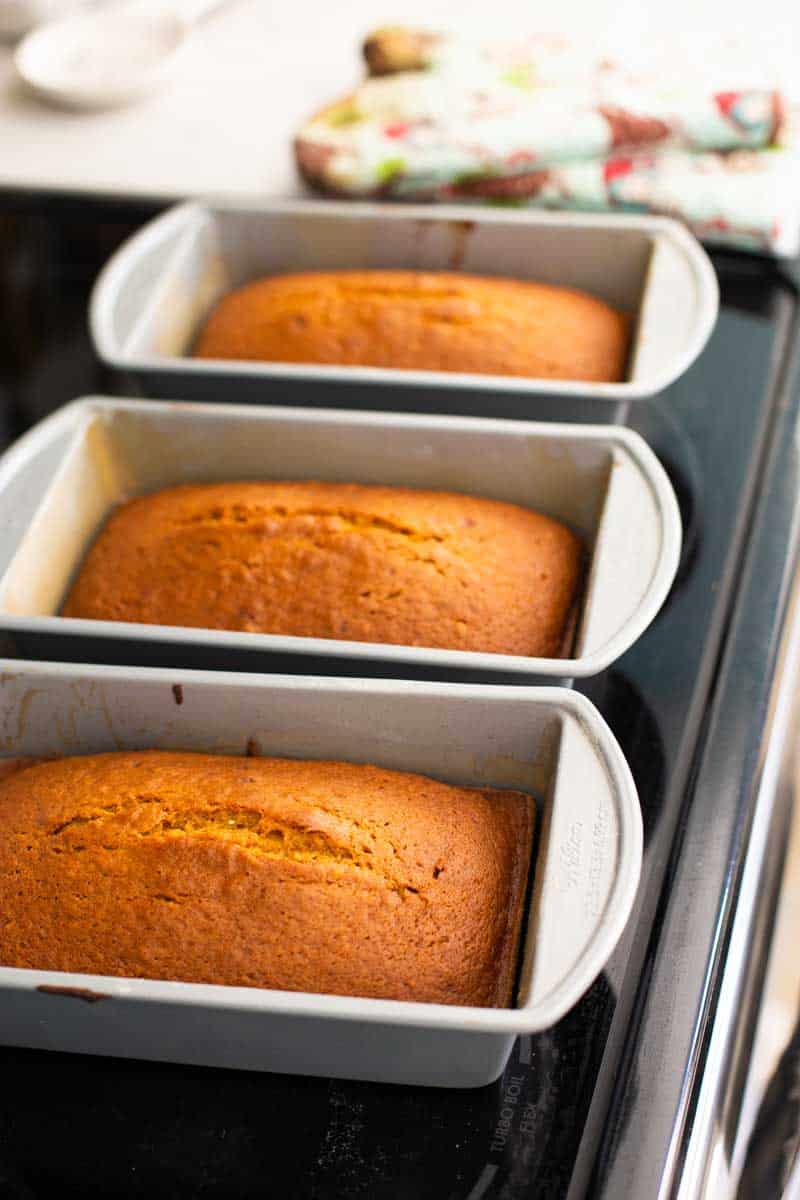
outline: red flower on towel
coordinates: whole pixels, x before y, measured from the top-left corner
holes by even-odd
[[[715,94],[714,99],[720,112],[727,118],[733,118],[733,111],[735,106],[740,99],[742,94],[740,91],[723,91]]]
[[[604,182],[608,184],[620,177],[630,174],[633,170],[633,162],[631,158],[614,158],[605,162],[603,169]]]

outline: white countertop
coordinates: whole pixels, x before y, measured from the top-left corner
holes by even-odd
[[[49,107],[26,93],[15,79],[9,46],[0,46],[0,187],[145,197],[222,196],[253,199],[266,195],[289,195],[299,191],[290,150],[292,134],[308,114],[345,92],[363,76],[358,46],[365,32],[377,25],[400,21],[442,28],[452,27],[456,11],[459,29],[480,30],[494,39],[513,32],[555,28],[554,14],[517,0],[494,0],[487,32],[486,6],[465,2],[456,9],[450,0],[394,0],[394,10],[369,0],[233,0],[198,27],[166,87],[131,107],[100,113],[68,112]],[[647,27],[647,6],[629,1],[559,0],[558,28],[603,38],[612,45],[623,38],[638,41],[660,38],[665,31]],[[787,13],[783,0],[765,0],[757,10],[761,30],[766,28],[797,76],[800,59],[800,19],[795,2]],[[700,7],[706,29],[731,29],[731,14],[746,16],[744,3],[707,0]],[[671,29],[686,31],[698,12],[696,2],[673,0],[670,5]]]

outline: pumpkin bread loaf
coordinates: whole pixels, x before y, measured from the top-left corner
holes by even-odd
[[[0,965],[16,967],[483,1006],[511,1004],[532,839],[533,800],[524,793],[452,786],[417,775],[338,762],[232,757],[179,752],[143,751],[111,753],[29,764],[0,779],[0,879],[5,880],[0,922]]]
[[[560,522],[517,505],[451,493],[319,482],[185,484],[135,499],[116,508],[92,545],[63,606],[64,616],[512,654],[551,657],[561,654],[581,581],[582,549],[579,539]]]
[[[624,315],[585,292],[519,280],[446,272],[378,270],[285,274],[259,279],[224,296],[211,312],[195,343],[194,355],[201,358],[399,368],[567,380],[617,382],[624,378],[628,344],[628,321]]]

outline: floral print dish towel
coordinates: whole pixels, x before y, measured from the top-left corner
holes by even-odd
[[[703,240],[779,255],[794,256],[800,248],[800,174],[791,119],[779,90],[751,80],[734,89],[719,68],[671,75],[653,63],[618,63],[556,36],[537,36],[511,45],[481,46],[455,36],[400,28],[378,30],[363,44],[370,75],[356,91],[314,116],[296,136],[295,151],[300,171],[311,185],[330,194],[416,200],[480,202],[521,206],[663,213],[683,218]]]

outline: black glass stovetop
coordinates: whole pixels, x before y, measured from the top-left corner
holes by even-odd
[[[687,851],[680,838],[724,642],[776,410],[784,401],[782,367],[795,352],[795,290],[777,267],[730,254],[715,256],[722,294],[721,317],[707,350],[681,381],[653,402],[632,406],[626,422],[645,436],[667,467],[679,497],[684,525],[683,559],[672,594],[654,625],[615,667],[581,688],[597,703],[627,754],[643,804],[646,844],[644,873],[637,910],[611,963],[581,1001],[553,1030],[518,1041],[503,1079],[475,1091],[430,1090],[238,1072],[0,1048],[0,1200],[54,1197],[280,1198],[398,1200],[549,1200],[600,1193],[638,1092],[633,1063],[638,1011],[646,993],[661,911],[676,855]],[[151,210],[6,198],[0,205],[0,432],[4,445],[56,406],[82,394],[131,390],[94,362],[86,328],[86,303],[92,281],[107,255]],[[498,396],[487,415],[536,418],[535,401]]]

